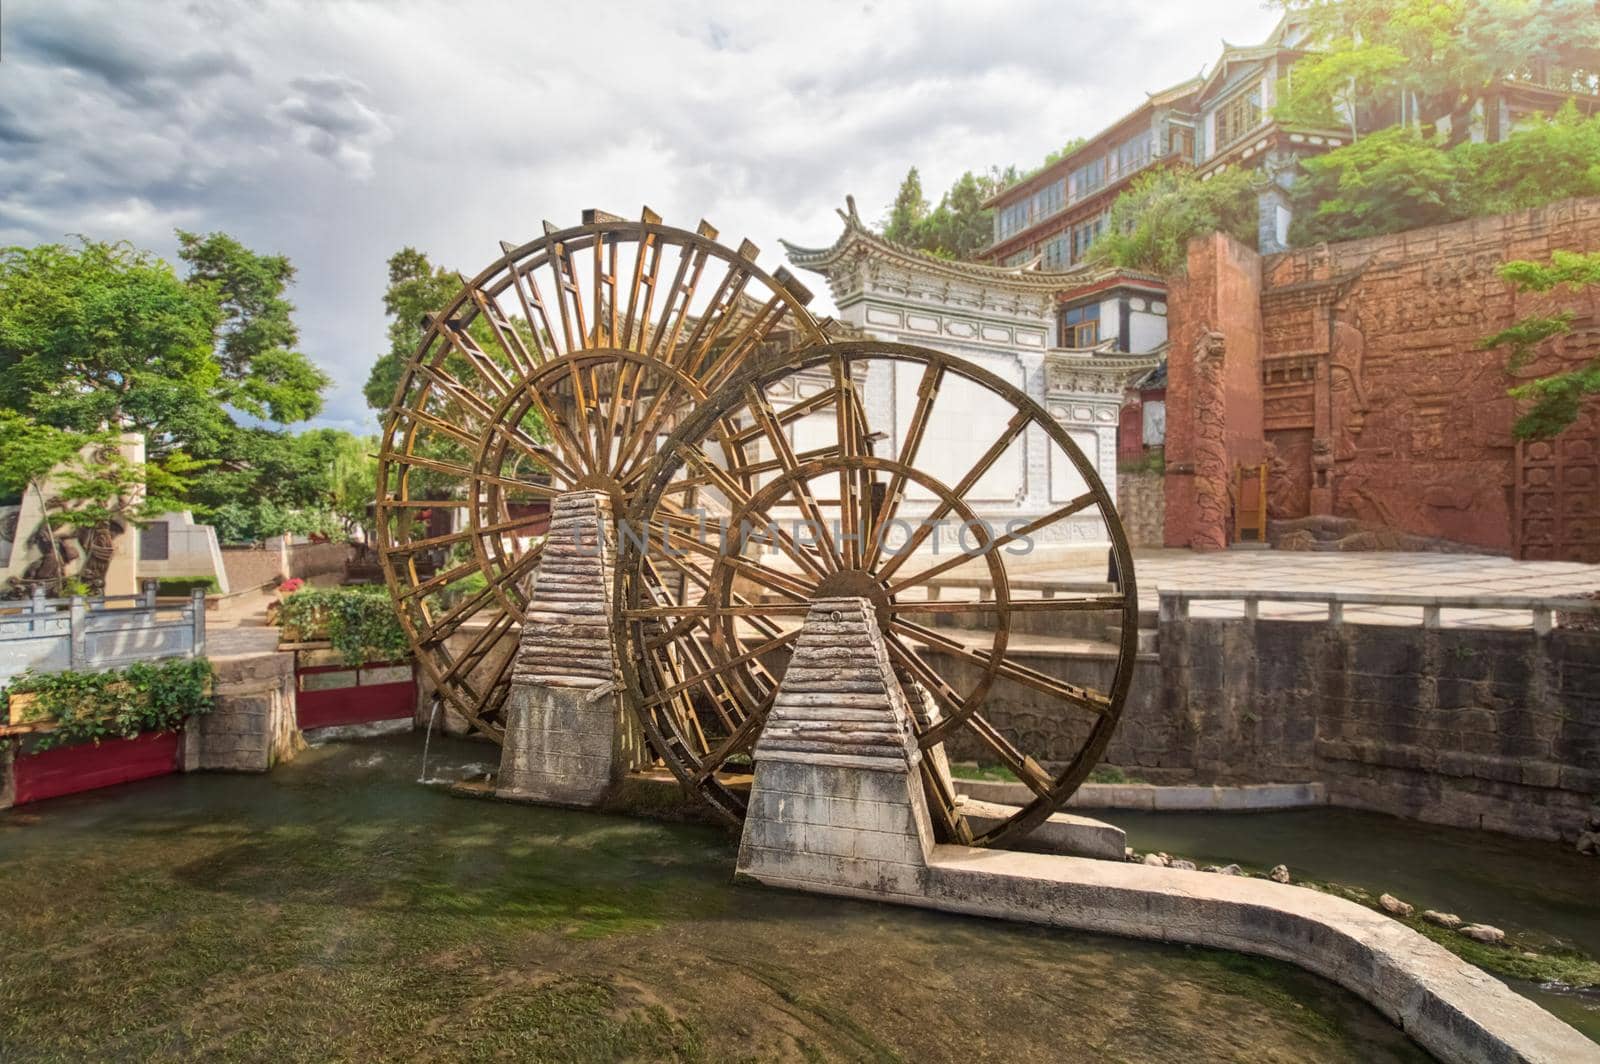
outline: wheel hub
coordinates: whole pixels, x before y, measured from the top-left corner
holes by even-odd
[[[892,616],[891,601],[886,589],[873,574],[859,569],[848,569],[830,574],[819,583],[815,593],[817,598],[840,597],[854,597],[868,600],[874,610],[881,631],[887,631]]]

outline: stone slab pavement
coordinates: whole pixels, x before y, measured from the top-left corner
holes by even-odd
[[[1156,610],[1158,590],[1240,590],[1333,591],[1441,595],[1570,597],[1600,590],[1600,564],[1524,561],[1499,556],[1463,554],[1380,552],[1325,553],[1248,550],[1207,553],[1165,549],[1134,551],[1142,609]],[[1007,557],[1008,572],[1014,576],[1079,581],[1105,580],[1105,559],[1085,560],[1081,551],[1066,553],[1041,548],[1030,554]],[[1527,627],[1528,611],[1442,611],[1442,623],[1453,626]],[[1346,622],[1418,625],[1421,611],[1412,607],[1345,607]],[[1315,604],[1261,603],[1262,618],[1315,620],[1326,616],[1326,608]],[[1190,605],[1191,617],[1241,617],[1243,608],[1239,602],[1197,602]]]

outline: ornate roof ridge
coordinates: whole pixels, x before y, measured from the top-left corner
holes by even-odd
[[[833,245],[823,248],[809,248],[778,238],[791,262],[801,268],[826,275],[828,268],[840,260],[853,244],[863,244],[883,255],[932,272],[946,274],[963,280],[1025,288],[1064,291],[1119,275],[1162,281],[1158,276],[1112,267],[1078,266],[1068,270],[1042,270],[1037,257],[1026,264],[1006,267],[939,258],[888,239],[868,228],[859,218],[853,196],[846,196],[847,209],[837,211],[846,226]]]

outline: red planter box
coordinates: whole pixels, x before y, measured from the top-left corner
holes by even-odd
[[[369,723],[412,717],[415,711],[416,691],[414,673],[407,681],[388,683],[365,683],[321,689],[306,689],[306,677],[354,671],[344,665],[301,669],[297,671],[296,709],[298,726],[303,730],[332,726]]]
[[[129,739],[117,738],[52,749],[36,754],[17,756],[14,766],[16,805],[87,791],[176,772],[180,768],[181,736],[178,732],[151,732]]]

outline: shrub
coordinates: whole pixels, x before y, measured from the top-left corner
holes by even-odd
[[[386,589],[381,587],[310,588],[306,587],[284,598],[279,608],[277,622],[290,642],[328,641],[348,664],[396,660],[405,657],[409,648],[406,634]]]
[[[220,593],[220,587],[215,576],[183,576],[157,578],[157,592],[159,596],[168,597],[188,596],[197,588],[203,589],[209,594]]]
[[[149,731],[177,730],[191,716],[207,713],[213,708],[211,689],[214,672],[208,659],[197,658],[135,663],[123,669],[98,672],[23,673],[6,685],[5,696],[34,695],[38,717],[55,723],[55,730],[41,733],[35,741],[35,751],[109,738],[130,738]]]
[[[1499,143],[1461,143],[1451,147],[1412,128],[1398,126],[1376,132],[1349,145],[1303,161],[1305,176],[1294,186],[1295,220],[1290,239],[1294,245],[1364,238],[1479,216],[1537,207],[1566,198],[1600,195],[1600,116],[1582,117],[1570,102],[1554,117],[1538,119]]]
[[[1187,245],[1191,239],[1218,231],[1227,232],[1253,248],[1257,242],[1258,194],[1266,180],[1253,172],[1235,168],[1219,171],[1203,182],[1192,171],[1161,168],[1139,177],[1114,203],[1104,233],[1090,248],[1091,262],[1165,275],[1181,273],[1186,265]]]

